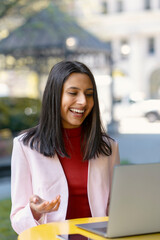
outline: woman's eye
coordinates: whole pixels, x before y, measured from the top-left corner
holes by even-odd
[[[74,92],[67,92],[71,95],[76,95],[78,93]]]
[[[87,93],[86,96],[89,97],[93,96],[93,93]]]

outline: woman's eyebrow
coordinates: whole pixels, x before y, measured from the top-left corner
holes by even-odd
[[[68,89],[74,89],[79,90],[81,88],[71,86],[71,87],[66,88]],[[88,88],[85,90],[92,90],[93,92],[93,88]]]
[[[68,87],[68,89],[80,89],[78,87],[74,87],[70,86],[72,87]]]
[[[89,88],[87,89],[85,90],[92,90],[93,92],[93,88]]]

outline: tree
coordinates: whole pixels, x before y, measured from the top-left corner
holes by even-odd
[[[8,36],[10,32],[11,32],[16,28],[23,24],[27,18],[28,18],[32,15],[33,15],[37,12],[41,11],[42,9],[47,7],[50,2],[55,1],[55,0],[9,0],[0,0],[0,40]]]
[[[0,18],[2,18],[8,14],[10,10],[16,6],[20,1],[21,0],[6,0],[8,1],[4,0],[1,0],[0,5]]]
[[[46,1],[42,0],[1,0],[0,3],[0,19],[6,16],[13,15],[21,14],[22,15],[25,17],[29,15],[32,15],[34,12],[42,10],[44,8],[46,8],[49,3],[53,2],[57,4],[60,7],[67,11],[68,8],[72,6],[71,5],[73,6],[73,0],[44,0]]]
[[[26,19],[33,15],[37,12],[39,12],[43,9],[47,7],[49,3],[56,3],[60,8],[61,9],[67,12],[72,12],[74,3],[73,5],[74,0],[24,0],[0,0],[0,40],[8,36],[9,33],[19,26],[24,23]],[[18,19],[18,21],[16,20],[14,19]],[[6,32],[5,33],[5,34],[2,33]]]

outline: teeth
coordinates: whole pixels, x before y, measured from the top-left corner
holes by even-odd
[[[84,113],[84,110],[74,109],[69,109],[73,112],[78,113]]]

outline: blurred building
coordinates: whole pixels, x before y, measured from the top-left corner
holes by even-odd
[[[78,19],[81,25],[93,33],[106,42],[111,42],[113,53],[113,64],[115,83],[115,89],[117,97],[123,97],[122,95],[129,93],[142,93],[147,98],[160,98],[160,64],[159,66],[160,58],[160,0],[136,0],[132,1],[124,0],[90,0],[84,1],[78,0],[74,0],[74,14]]]

